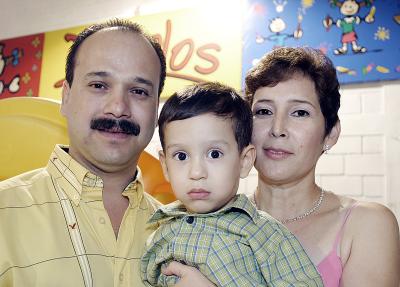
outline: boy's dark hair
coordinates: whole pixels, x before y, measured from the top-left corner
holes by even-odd
[[[165,149],[164,136],[164,131],[166,124],[173,121],[182,120],[208,113],[215,115],[215,116],[232,120],[232,126],[238,146],[240,152],[250,144],[252,132],[252,113],[250,107],[246,101],[238,95],[234,89],[222,84],[215,82],[207,82],[193,85],[173,94],[165,103],[161,111],[158,122],[159,130],[159,135],[162,147]]]
[[[160,45],[153,37],[146,33],[140,25],[126,20],[116,18],[112,20],[99,24],[95,24],[85,29],[77,35],[76,39],[69,49],[69,51],[66,60],[66,66],[65,70],[66,74],[66,80],[71,87],[73,81],[76,58],[79,48],[84,41],[90,36],[95,33],[99,31],[111,28],[117,28],[115,30],[132,32],[138,34],[142,36],[149,41],[151,45],[154,49],[160,61],[160,72],[159,95],[160,95],[163,89],[166,76],[166,60],[164,54]]]
[[[337,78],[336,71],[330,59],[318,50],[306,47],[285,47],[275,49],[265,55],[254,68],[249,71],[245,79],[245,92],[247,101],[252,105],[255,91],[262,87],[271,87],[275,86],[279,83],[291,79],[295,74],[299,73],[307,77],[314,83],[320,106],[323,115],[325,119],[325,135],[328,135],[339,119],[338,114],[340,103],[339,83]]]

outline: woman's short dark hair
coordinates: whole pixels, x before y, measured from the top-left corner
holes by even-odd
[[[173,121],[182,120],[208,113],[215,115],[215,116],[232,120],[233,129],[238,146],[239,151],[250,144],[252,132],[252,114],[250,106],[234,89],[225,85],[215,82],[206,82],[190,86],[180,91],[173,94],[165,103],[161,111],[158,122],[160,139],[163,149],[165,148],[164,137],[164,131],[166,124]]]
[[[285,47],[275,49],[263,56],[257,65],[248,72],[245,79],[245,94],[247,100],[252,106],[254,95],[257,89],[264,87],[272,87],[291,78],[296,74],[300,73],[307,77],[314,83],[320,106],[323,115],[325,119],[325,135],[328,135],[339,119],[338,112],[340,105],[340,95],[339,90],[340,86],[337,78],[336,71],[331,60],[320,51],[312,48],[304,47]]]
[[[70,48],[66,60],[66,66],[65,70],[66,76],[66,80],[71,87],[73,81],[76,58],[77,53],[82,43],[90,36],[97,32],[105,29],[114,28],[118,30],[132,32],[138,34],[142,36],[149,41],[151,45],[154,49],[160,61],[160,73],[159,96],[163,89],[166,76],[166,61],[165,56],[159,43],[153,37],[146,33],[140,25],[136,23],[130,22],[129,20],[119,19],[118,18],[102,23],[93,25],[85,29],[77,35],[76,39]]]

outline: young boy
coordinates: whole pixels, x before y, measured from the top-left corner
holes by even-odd
[[[202,83],[185,89],[171,96],[164,105],[159,118],[159,134],[163,150],[159,154],[165,176],[171,182],[177,201],[161,208],[151,217],[150,222],[158,222],[162,225],[149,239],[147,248],[142,258],[141,270],[144,283],[149,286],[173,286],[179,278],[162,274],[161,267],[173,260],[179,261],[197,268],[210,280],[218,286],[323,286],[318,273],[296,238],[283,226],[267,214],[258,212],[245,195],[236,195],[240,178],[247,177],[255,159],[255,148],[250,144],[252,129],[252,115],[249,105],[232,89],[219,83]]]

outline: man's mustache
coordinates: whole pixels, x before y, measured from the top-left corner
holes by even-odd
[[[133,121],[129,121],[124,119],[120,120],[111,119],[107,118],[99,118],[97,119],[92,119],[90,124],[90,128],[96,130],[114,133],[124,133],[130,135],[138,136],[140,133],[140,125]]]

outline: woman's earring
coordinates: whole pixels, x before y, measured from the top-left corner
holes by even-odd
[[[323,149],[324,153],[327,154],[329,149],[330,149],[330,145],[326,144],[324,144]]]

